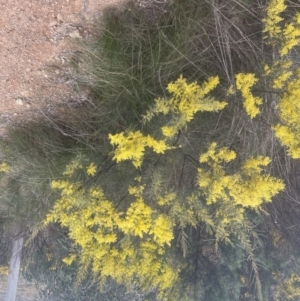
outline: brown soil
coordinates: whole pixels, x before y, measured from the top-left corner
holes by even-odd
[[[89,35],[89,25],[92,20],[100,16],[105,7],[118,4],[125,0],[8,0],[0,0],[0,89],[1,93],[0,104],[0,119],[17,118],[26,111],[33,111],[50,102],[58,96],[68,97],[68,89],[66,85],[58,80],[54,83],[46,70],[46,66],[63,64],[70,42]],[[55,76],[60,74],[59,68],[52,68]]]

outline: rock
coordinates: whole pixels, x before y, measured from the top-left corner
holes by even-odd
[[[19,105],[23,105],[23,102],[21,98],[17,98],[16,100],[16,104]]]
[[[81,36],[78,30],[77,29],[75,30],[70,33],[69,32],[69,37],[74,38],[81,38]]]
[[[58,13],[56,17],[58,22],[63,23],[64,21],[63,17],[61,13]]]
[[[28,91],[21,91],[20,94],[22,97],[28,98],[30,94]]]
[[[53,27],[57,25],[57,22],[55,21],[53,21],[49,23],[49,27]]]

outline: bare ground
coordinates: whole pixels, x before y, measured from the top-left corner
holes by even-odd
[[[26,111],[34,111],[50,103],[58,97],[67,98],[69,91],[67,86],[62,82],[53,82],[46,71],[46,65],[63,63],[71,41],[90,35],[88,29],[93,19],[101,16],[103,8],[119,4],[125,0],[8,0],[0,0],[0,92],[0,116],[2,127],[7,119],[19,119]],[[59,76],[59,69],[54,69],[55,74]]]

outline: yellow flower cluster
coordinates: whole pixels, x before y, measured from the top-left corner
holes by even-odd
[[[153,213],[151,208],[145,204],[142,200],[138,200],[138,201],[131,203],[131,204],[126,213],[126,218],[121,221],[120,222],[118,226],[125,234],[131,234],[135,236],[143,237],[143,235],[149,233],[149,231],[152,225],[152,215]]]
[[[159,196],[158,199],[158,205],[162,206],[166,205],[170,205],[176,198],[177,197],[175,193],[169,193],[163,196]]]
[[[8,164],[6,162],[2,162],[0,165],[0,172],[5,172],[5,173],[9,172],[10,169]]]
[[[273,82],[273,86],[271,86],[275,89],[282,89],[287,81],[291,77],[292,73],[291,71],[287,71],[283,72],[276,77]]]
[[[174,284],[178,276],[178,272],[172,268],[171,264],[165,261],[162,256],[158,256],[156,245],[150,241],[141,241],[139,249],[129,241],[125,240],[116,248],[112,248],[109,250],[104,250],[103,256],[93,263],[95,271],[101,271],[101,278],[111,277],[119,283],[131,287],[138,284],[142,290],[147,290],[150,288],[157,288],[160,296],[162,296],[164,292],[169,290]]]
[[[76,159],[72,161],[71,162],[71,163],[67,165],[64,172],[63,171],[63,175],[70,176],[72,176],[77,169],[82,169],[82,165],[79,160],[80,159]]]
[[[263,19],[264,27],[265,27],[263,31],[264,32],[271,38],[277,37],[281,34],[282,30],[279,24],[283,19],[280,15],[286,8],[287,7],[285,4],[285,0],[270,0],[267,7],[267,14],[266,18]]]
[[[281,283],[280,282],[279,289],[279,293],[284,299],[281,300],[299,300],[300,294],[300,276],[294,273],[291,273],[291,275]]]
[[[173,238],[173,226],[170,220],[165,215],[160,214],[156,217],[156,212],[152,210],[149,206],[145,205],[143,198],[143,194],[145,186],[143,184],[138,186],[129,186],[128,193],[136,197],[136,201],[132,203],[128,209],[127,209],[125,218],[121,220],[118,226],[125,234],[131,234],[142,238],[144,234],[152,234],[155,242],[160,246],[163,247],[164,244],[170,245],[170,243]],[[165,196],[163,202],[162,199],[159,200],[165,204],[168,203],[176,197],[175,193],[170,193]]]
[[[9,270],[8,266],[0,266],[0,275],[8,275],[9,274]]]
[[[86,173],[91,176],[94,176],[96,174],[97,168],[95,164],[95,163],[92,162],[86,169]]]
[[[288,60],[280,60],[274,62],[269,70],[268,75],[274,77],[272,87],[275,89],[281,89],[286,88],[289,79],[292,77],[293,73],[291,70],[292,64],[293,66],[292,61]]]
[[[260,174],[251,176],[250,180],[245,180],[241,183],[237,182],[230,190],[230,196],[232,197],[236,204],[240,204],[244,207],[250,207],[254,209],[259,209],[261,205],[265,202],[271,202],[271,198],[275,195],[279,193],[280,191],[284,190],[284,185],[281,180],[275,178],[268,175],[258,175]]]
[[[267,174],[262,176],[262,168],[259,166],[267,166],[270,162],[269,158],[260,156],[256,158],[251,158],[244,163],[241,169],[241,171],[232,175],[227,175],[221,165],[222,161],[229,162],[235,158],[235,153],[225,148],[221,148],[218,152],[216,149],[216,144],[212,143],[209,148],[207,153],[200,156],[199,163],[205,163],[212,168],[206,171],[202,168],[198,168],[199,187],[205,192],[207,205],[220,202],[232,202],[243,207],[250,207],[258,210],[263,202],[270,202],[272,197],[284,189],[284,185],[282,181]]]
[[[74,261],[75,259],[76,261],[76,256],[77,255],[73,254],[69,256],[64,258],[63,259],[62,261],[67,265],[71,265]]]
[[[71,161],[66,167],[64,172],[63,173],[64,176],[72,177],[73,176],[75,171],[81,169],[83,169],[83,166],[79,158],[75,158],[77,159]],[[86,167],[86,173],[91,176],[95,175],[97,168],[95,164],[95,163],[92,162],[89,166]],[[57,188],[59,188],[58,186]]]
[[[296,78],[293,80],[288,84],[286,92],[283,95],[280,102],[278,107],[280,112],[280,116],[282,120],[292,126],[300,126],[299,112],[300,106],[299,100],[300,92],[300,78]]]
[[[288,126],[278,124],[278,125],[274,126],[273,129],[275,132],[276,137],[277,137],[282,144],[287,148],[287,152],[292,158],[296,159],[300,159],[300,150],[299,133],[299,129],[294,129]]]
[[[257,106],[262,104],[262,99],[258,97],[254,97],[250,90],[251,88],[258,80],[255,76],[256,75],[249,73],[247,74],[241,73],[237,74],[236,75],[236,85],[238,90],[240,90],[244,99],[244,107],[247,113],[250,117],[251,118],[253,118],[260,112],[258,107]]]
[[[139,131],[134,132],[129,132],[127,135],[123,132],[114,135],[110,134],[109,137],[111,145],[117,145],[117,147],[114,151],[114,155],[113,159],[114,159],[118,162],[126,160],[132,160],[133,165],[137,168],[141,166],[143,159],[146,147],[152,148],[154,152],[159,153],[163,153],[167,150],[173,148],[167,144],[164,140],[156,140],[150,136],[145,136]]]
[[[295,160],[300,158],[300,144],[299,140],[300,128],[300,105],[299,101],[300,93],[300,72],[298,72],[293,80],[288,83],[286,90],[283,94],[278,106],[279,112],[279,116],[283,124],[278,124],[273,127],[276,136],[287,149],[288,154],[292,156]]]
[[[79,184],[77,183],[72,183],[68,181],[64,180],[59,180],[55,181],[55,180],[50,184],[52,184],[52,188],[61,190],[62,191],[62,195],[70,195],[74,194],[74,191],[79,188]]]
[[[269,76],[273,81],[272,88],[284,90],[278,99],[278,103],[277,107],[281,123],[272,127],[278,140],[287,148],[287,153],[295,159],[300,159],[300,145],[299,141],[300,129],[300,115],[299,111],[300,107],[299,103],[300,89],[300,68],[295,68],[293,61],[291,60],[282,59],[281,61],[275,61],[271,66],[265,65],[265,75]],[[267,17],[263,21],[265,25],[265,30],[272,43],[277,47],[279,56],[283,57],[287,55],[294,47],[300,43],[300,13],[298,12],[294,15],[292,21],[281,26],[278,25],[284,19],[279,16],[286,8],[284,0],[271,0],[268,5],[267,10]]]
[[[265,166],[269,165],[271,161],[269,157],[268,157],[259,156],[255,158],[253,157],[249,158],[248,160],[243,163],[242,168],[243,172],[247,175],[251,176],[252,174],[256,174],[262,172],[262,170],[261,166]]]
[[[236,153],[226,147],[218,148],[216,143],[212,143],[209,147],[207,152],[201,155],[199,160],[200,166],[198,169],[198,198],[196,192],[187,199],[192,212],[189,218],[189,224],[194,224],[195,220],[200,220],[206,224],[207,232],[215,238],[217,242],[222,241],[230,244],[232,235],[238,237],[241,230],[248,222],[245,213],[247,208],[259,210],[264,202],[270,202],[272,197],[284,189],[284,185],[281,180],[263,173],[263,167],[268,165],[271,160],[267,157],[259,156],[250,158],[244,162],[239,170],[231,174],[227,174],[224,164],[226,162],[230,162],[235,159]],[[202,207],[198,199],[204,196],[208,207]]]
[[[223,109],[228,103],[216,101],[212,98],[205,96],[211,91],[216,88],[219,82],[219,77],[211,77],[200,86],[195,82],[188,84],[186,80],[182,76],[174,82],[169,84],[167,88],[168,92],[172,95],[170,98],[161,98],[155,99],[155,105],[147,113],[144,117],[144,121],[149,121],[156,115],[161,113],[165,115],[169,113],[172,113],[172,118],[168,125],[162,127],[162,132],[164,136],[169,138],[174,136],[180,129],[184,129],[188,123],[194,118],[195,113],[203,111],[211,112]]]
[[[284,28],[283,27],[282,43],[281,47],[279,51],[280,55],[283,56],[287,55],[289,51],[299,44],[300,42],[300,13],[297,13],[295,17],[293,22],[286,24]]]
[[[149,234],[153,234],[154,241],[160,246],[164,246],[164,244],[166,244],[170,246],[173,239],[173,225],[169,218],[166,215],[160,214],[154,221],[149,232]]]
[[[107,200],[102,190],[97,186],[86,188],[79,182],[73,182],[69,179],[52,181],[52,188],[60,191],[60,197],[55,204],[52,210],[47,216],[44,223],[58,222],[69,230],[69,236],[81,249],[80,255],[72,254],[62,260],[65,264],[70,265],[77,259],[83,264],[91,264],[93,272],[103,278],[110,277],[122,284],[131,286],[134,278],[145,290],[156,287],[161,294],[172,286],[178,277],[178,273],[165,258],[166,247],[170,245],[173,238],[173,232],[174,224],[168,216],[160,213],[146,204],[143,198],[145,185],[141,185],[142,177],[136,177],[137,186],[129,186],[128,190],[130,197],[134,199],[126,210],[118,212],[113,202]],[[70,175],[73,166],[68,165],[66,175]],[[93,162],[87,169],[92,168],[95,173]],[[173,199],[170,194],[166,199]]]
[[[217,152],[217,144],[218,143],[214,142],[210,144],[210,145],[207,152],[201,155],[199,159],[200,163],[207,163],[213,166],[211,167],[217,168],[220,163],[224,161],[229,162],[235,159],[236,155],[234,151],[230,150],[227,147],[219,148]]]
[[[288,81],[294,73],[290,70],[293,64],[291,60],[277,60],[273,62],[271,66],[265,65],[264,68],[264,76],[269,76],[273,78],[273,81],[272,88],[277,89],[281,89],[285,88]]]
[[[263,32],[267,34],[265,38],[269,38],[271,43],[279,45],[279,52],[280,56],[284,56],[288,54],[290,50],[300,43],[300,13],[296,13],[293,19],[293,21],[282,26],[279,23],[285,19],[279,15],[284,12],[287,6],[285,3],[285,0],[270,0],[267,9],[267,16],[263,20],[264,25],[265,27]]]

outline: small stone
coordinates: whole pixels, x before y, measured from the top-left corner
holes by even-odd
[[[53,27],[57,25],[57,22],[55,21],[53,21],[49,23],[49,27]]]
[[[64,22],[64,21],[63,17],[61,13],[58,13],[56,17],[59,22]]]
[[[19,105],[23,105],[23,102],[21,98],[17,98],[19,99],[16,99],[16,104]]]
[[[24,91],[20,92],[20,94],[21,96],[27,98],[25,97],[29,97],[29,92],[27,91]]]
[[[55,72],[58,76],[59,72],[60,74],[59,70],[55,70]]]
[[[81,38],[81,36],[78,30],[74,30],[76,31],[71,31],[73,32],[69,33],[69,37],[74,38]]]

